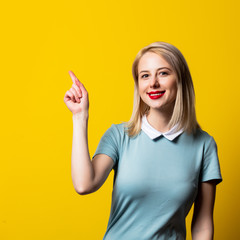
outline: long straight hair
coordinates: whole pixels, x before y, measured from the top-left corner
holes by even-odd
[[[129,121],[125,123],[125,130],[130,137],[134,137],[140,133],[141,129],[141,123],[143,115],[148,114],[150,109],[150,108],[147,104],[143,102],[139,94],[138,87],[138,65],[141,58],[146,52],[152,52],[157,54],[165,59],[170,65],[173,69],[177,75],[177,93],[174,107],[172,116],[167,127],[171,128],[177,124],[178,124],[177,130],[182,129],[190,134],[191,133],[195,132],[197,128],[201,128],[197,121],[196,117],[195,106],[195,95],[194,88],[191,75],[186,61],[184,57],[180,51],[174,46],[168,43],[164,42],[155,42],[141,49],[138,53],[133,63],[132,68],[132,74],[135,82],[134,87],[134,98],[132,115]]]

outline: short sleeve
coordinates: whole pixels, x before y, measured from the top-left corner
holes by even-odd
[[[93,158],[98,154],[105,154],[112,158],[114,164],[113,168],[115,168],[117,161],[118,163],[119,153],[119,143],[120,139],[117,127],[116,128],[115,124],[112,124],[110,128],[108,129],[107,130],[101,138],[96,150],[93,156]]]
[[[200,181],[203,182],[204,182],[215,179],[216,181],[216,185],[222,182],[222,178],[221,173],[219,160],[218,155],[217,146],[215,141],[213,137],[211,136],[209,141],[206,143],[204,151],[202,167],[200,175]]]

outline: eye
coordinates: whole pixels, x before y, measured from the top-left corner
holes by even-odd
[[[161,72],[158,74],[163,75],[168,75],[168,73],[166,72]]]
[[[145,74],[141,76],[141,78],[145,78],[149,76],[148,74]]]

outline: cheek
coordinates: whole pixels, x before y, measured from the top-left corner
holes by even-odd
[[[174,82],[173,80],[169,86],[169,88],[173,93],[176,92],[177,92],[177,83],[174,79]]]
[[[138,89],[140,94],[141,93],[145,91],[146,91],[146,84],[145,84],[142,82],[138,84]]]

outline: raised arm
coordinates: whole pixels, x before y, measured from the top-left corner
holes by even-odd
[[[106,179],[110,172],[113,166],[113,160],[108,156],[103,154],[99,154],[94,157],[93,161],[91,161],[89,153],[88,142],[88,112],[89,106],[88,93],[83,85],[71,71],[69,73],[72,79],[73,83],[72,88],[68,91],[66,93],[64,97],[64,101],[69,109],[73,114],[73,136],[72,149],[71,168],[71,172],[73,184],[76,191],[77,192],[82,195],[88,194],[93,192],[100,188]]]
[[[214,231],[214,227],[213,214],[215,198],[216,189],[216,185],[215,180],[210,180],[212,181],[202,182],[200,183],[197,196],[194,205],[194,210],[192,222],[191,226],[192,234],[192,239],[195,240],[211,240],[213,239]]]

